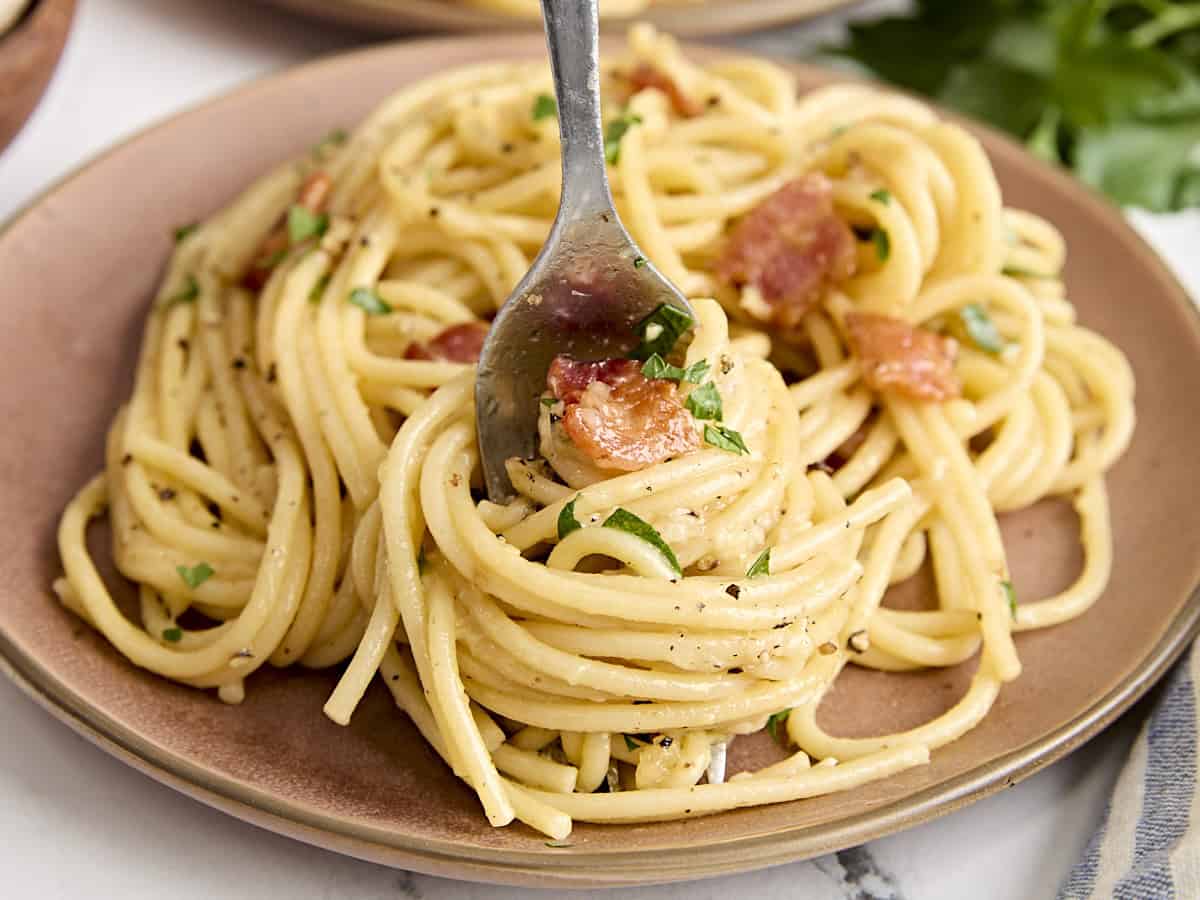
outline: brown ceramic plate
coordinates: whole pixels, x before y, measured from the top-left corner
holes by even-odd
[[[248,821],[316,844],[391,865],[462,878],[547,885],[612,885],[697,878],[784,862],[859,843],[950,811],[1037,770],[1095,734],[1151,686],[1194,634],[1200,615],[1200,507],[1192,488],[1200,427],[1193,413],[1200,390],[1200,320],[1181,289],[1114,211],[1066,176],[1046,167],[1003,138],[983,132],[1010,202],[1056,220],[1073,249],[1066,277],[1083,322],[1118,340],[1137,370],[1139,425],[1132,447],[1109,477],[1117,554],[1111,585],[1092,612],[1071,624],[1017,638],[1026,670],[980,727],[935,754],[931,765],[849,793],[672,824],[576,828],[570,849],[552,849],[522,825],[495,831],[486,825],[473,796],[442,766],[377,684],[346,730],[320,713],[337,673],[265,671],[256,675],[240,708],[136,670],[55,602],[47,587],[59,570],[54,543],[55,520],[71,494],[100,464],[103,432],[115,407],[126,395],[143,317],[170,249],[172,227],[215,211],[259,173],[338,126],[352,124],[395,87],[440,70],[490,57],[542,54],[541,36],[525,35],[384,46],[318,62],[247,87],[134,138],[66,180],[8,226],[0,243],[0,554],[0,651],[8,673],[60,720],[151,776]],[[904,676],[849,671],[822,713],[835,732],[854,734],[904,727],[945,708],[964,690],[971,665]],[[1067,584],[1079,564],[1073,514],[1061,503],[1045,503],[1003,521],[1020,595],[1038,596]],[[765,738],[734,743],[733,766],[757,763],[780,752]],[[801,87],[810,88],[834,77],[818,70],[798,69]]]
[[[498,29],[540,29],[540,19],[515,17],[490,12],[456,0],[263,0],[271,4],[316,18],[393,34],[401,34],[419,31],[494,31]],[[636,18],[604,18],[605,28],[621,29],[636,21],[646,21],[674,34],[689,37],[714,37],[772,27],[802,20],[853,3],[858,0],[706,0],[708,2],[652,6]]]

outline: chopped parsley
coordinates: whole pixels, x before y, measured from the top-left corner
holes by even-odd
[[[891,195],[889,191],[885,189],[877,189],[869,195],[870,199],[883,205],[888,205],[891,199]]]
[[[872,238],[872,242],[874,245],[877,258],[881,263],[887,261],[890,255],[890,238],[888,233],[885,229],[877,228],[873,231]]]
[[[267,270],[272,269],[287,256],[288,250],[285,248],[276,251],[267,257],[261,257],[254,262],[254,268],[258,270]]]
[[[736,431],[720,424],[705,424],[703,435],[705,441],[712,446],[741,455],[750,453],[741,435]]]
[[[632,359],[647,360],[656,353],[665,358],[671,353],[680,337],[694,326],[695,320],[689,312],[663,302],[659,306],[635,326],[635,333],[642,339],[639,345],[631,354]]]
[[[315,213],[303,205],[296,204],[289,208],[287,216],[287,228],[290,242],[293,246],[310,238],[322,236],[326,231],[329,223],[328,216],[323,213]]]
[[[671,548],[654,528],[636,515],[622,508],[617,508],[603,523],[603,527],[612,528],[623,531],[641,539],[655,547],[663,556],[676,573],[682,575],[682,570],[677,558]]]
[[[568,848],[573,846],[573,843],[565,841],[546,841],[545,846],[552,848]]]
[[[557,105],[556,100],[553,96],[544,93],[536,96],[532,107],[531,116],[534,121],[538,121],[543,119],[557,116]]]
[[[200,288],[196,278],[193,274],[189,274],[185,277],[183,287],[174,295],[166,299],[163,307],[169,307],[181,303],[189,303],[195,301],[198,297],[200,292]]]
[[[639,749],[642,745],[637,742],[629,734],[622,734],[624,742],[628,751],[633,752]]]
[[[350,303],[360,308],[369,315],[384,315],[392,313],[392,307],[370,288],[360,287],[353,290],[350,294],[348,299]]]
[[[1001,582],[1001,587],[1005,594],[1011,615],[1014,620],[1017,618],[1017,599],[1015,589],[1011,581],[1006,580]]]
[[[347,141],[348,135],[346,129],[338,128],[331,131],[314,146],[313,153],[320,155],[332,147],[339,146]]]
[[[698,387],[690,392],[685,402],[685,407],[696,419],[719,421],[723,416],[723,407],[721,397],[714,383],[710,381]]]
[[[1051,278],[1052,276],[1032,271],[1016,266],[1004,266],[1002,270],[1002,274],[1008,277],[1020,278],[1043,279]]]
[[[206,562],[201,562],[190,568],[181,564],[175,568],[177,572],[190,589],[196,589],[210,578],[215,573],[212,567]]]
[[[771,737],[778,742],[782,742],[786,742],[787,738],[786,729],[782,735],[782,741],[779,731],[780,726],[785,724],[791,711],[789,708],[773,714],[768,718],[766,727]]]
[[[557,521],[557,535],[559,540],[561,540],[571,533],[582,528],[581,524],[575,516],[575,507],[578,499],[578,495],[561,508]]]
[[[708,373],[710,367],[706,360],[701,360],[685,369],[667,363],[659,354],[655,353],[644,364],[641,371],[647,378],[680,381],[698,385]]]
[[[752,578],[762,575],[770,575],[770,564],[771,548],[767,546],[760,554],[751,565],[746,573],[747,577]]]
[[[974,344],[982,350],[995,354],[1000,352],[1004,349],[1005,343],[1001,335],[983,307],[978,304],[969,304],[959,309],[959,316],[966,331]]]
[[[179,642],[183,636],[183,632],[181,628],[177,627],[170,627],[162,630],[162,636],[164,640],[174,643]]]
[[[540,404],[548,408],[552,408],[559,402],[557,398],[553,397],[544,397],[540,398]]]
[[[198,222],[193,222],[175,228],[173,232],[175,243],[181,243],[199,228]]]
[[[633,262],[635,269],[640,269],[644,267],[647,263],[646,258],[642,256],[637,256]]]
[[[308,299],[310,303],[319,303],[331,279],[331,275],[327,273],[319,278],[310,292]]]
[[[608,124],[604,136],[604,149],[606,161],[611,164],[616,164],[619,159],[621,140],[631,127],[642,122],[641,116],[625,113]]]

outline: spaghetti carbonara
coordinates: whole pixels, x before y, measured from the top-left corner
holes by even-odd
[[[1104,476],[1133,431],[1133,377],[1121,352],[1077,323],[1060,279],[1064,242],[1045,220],[1006,207],[979,142],[919,103],[861,85],[834,85],[798,98],[789,73],[765,61],[725,58],[701,67],[684,58],[670,39],[639,26],[624,56],[603,64],[606,147],[617,208],[646,255],[694,301],[695,321],[661,309],[630,335],[634,359],[555,360],[542,401],[539,458],[509,461],[519,499],[503,507],[483,498],[473,429],[473,367],[488,319],[526,270],[548,232],[560,190],[559,145],[549,69],[539,62],[492,63],[451,71],[397,92],[350,135],[337,134],[263,178],[208,222],[183,230],[147,323],[133,393],[111,424],[104,470],[81,490],[61,519],[59,597],[138,666],[236,703],[259,666],[345,667],[324,712],[344,725],[375,678],[478,798],[492,825],[519,820],[560,841],[575,821],[644,823],[840,791],[917,765],[977,724],[1021,666],[1013,635],[1080,616],[1106,586],[1112,554]],[[954,665],[981,656],[970,690],[944,714],[906,733],[847,739],[821,729],[816,709],[847,663],[888,671]],[[1023,597],[1011,583],[996,516],[1054,494],[1070,498],[1078,512],[1085,563],[1076,583],[1052,598]],[[117,568],[138,587],[138,609],[118,609],[85,548],[87,522],[108,509]],[[782,761],[756,772],[725,771],[728,742],[766,728],[789,752]],[[881,605],[886,589],[929,563],[938,587],[929,610],[903,611]]]

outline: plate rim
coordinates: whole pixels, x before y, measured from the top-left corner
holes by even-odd
[[[336,7],[310,0],[257,0],[262,4],[302,17],[391,35],[411,34],[424,29],[435,29],[465,36],[475,32],[499,29],[512,32],[539,31],[537,19],[508,16],[467,5],[435,0],[404,0],[403,5],[394,8],[379,0],[341,0]],[[702,8],[689,5],[648,10],[638,15],[605,19],[600,26],[606,31],[620,31],[637,22],[647,22],[681,37],[695,38],[716,38],[794,24],[859,4],[864,0],[806,0],[805,9],[798,9],[801,0],[763,0],[751,5],[745,0],[710,0]],[[697,15],[698,9],[707,13],[702,17]]]
[[[450,842],[409,837],[383,828],[331,816],[298,801],[287,800],[173,754],[160,752],[129,728],[81,700],[37,660],[15,645],[0,622],[0,672],[43,709],[104,751],[163,784],[248,823],[329,850],[399,868],[481,882],[564,887],[621,886],[691,880],[757,869],[844,849],[937,818],[1023,780],[1080,746],[1121,715],[1151,688],[1200,632],[1200,585],[1196,583],[1154,647],[1124,679],[1067,722],[1038,739],[940,783],[848,818],[817,825],[786,827],[756,835],[650,851],[574,849],[569,853],[457,846]],[[0,225],[0,253],[8,233],[55,194],[132,143],[222,103],[318,70],[355,66],[362,58],[411,50],[434,52],[441,46],[477,43],[485,54],[494,37],[462,34],[447,37],[389,42],[329,55],[256,78],[162,117],[90,156],[37,192]],[[1033,172],[1111,232],[1159,284],[1167,298],[1200,322],[1200,310],[1163,260],[1113,206],[1080,181],[1031,157],[1020,144],[998,131],[930,104],[933,108],[990,139],[989,152],[1024,158]],[[692,41],[684,45],[690,52],[768,58],[797,72],[831,73],[828,69],[761,53]],[[513,58],[507,51],[489,54],[498,59]],[[834,73],[839,80],[854,81],[843,73]]]

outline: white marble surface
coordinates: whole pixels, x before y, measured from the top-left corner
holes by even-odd
[[[305,900],[336,897],[519,898],[529,892],[461,883],[398,872],[327,853],[250,827],[166,789],[105,755],[50,718],[6,682],[0,683],[0,868],[6,874],[2,895],[15,897],[230,898],[277,896]],[[82,161],[149,123],[258,75],[362,41],[358,35],[295,20],[241,0],[81,0],[79,18],[49,93],[25,131],[0,159],[0,221]],[[760,900],[779,898],[1030,898],[1049,897],[1084,847],[1137,725],[1128,717],[1080,751],[1012,789],[937,821],[833,857],[708,882],[625,891],[620,895],[651,900],[750,897]],[[1200,224],[1196,217],[1148,227],[1177,245],[1181,271],[1200,283],[1193,252]]]

